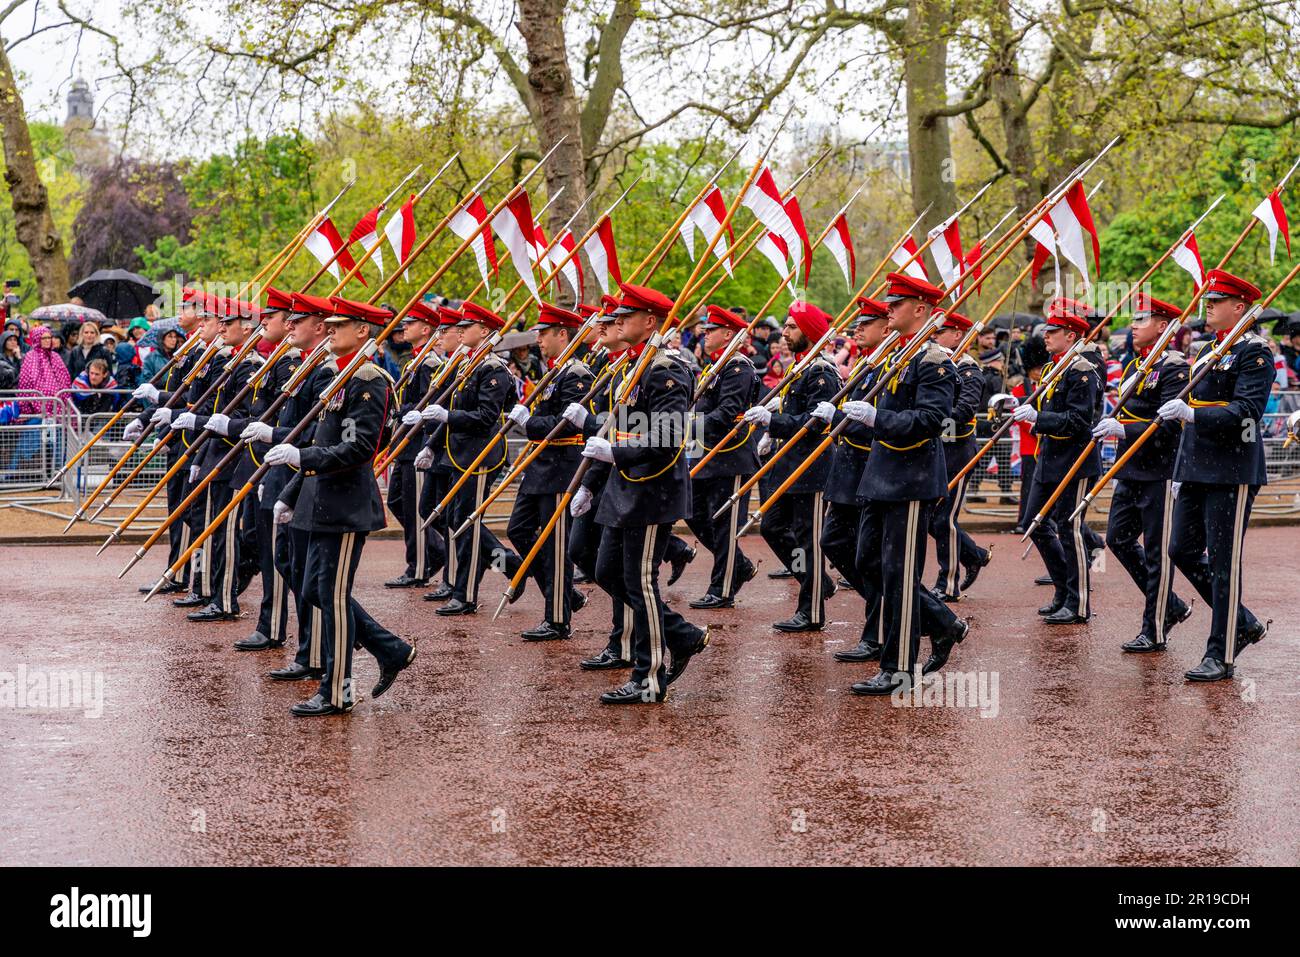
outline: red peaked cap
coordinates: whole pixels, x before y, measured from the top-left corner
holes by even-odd
[[[465,317],[464,321],[470,324],[479,323],[492,330],[497,330],[504,327],[505,321],[501,316],[471,301],[463,303],[462,310]]]
[[[943,327],[966,331],[973,327],[973,323],[969,318],[959,313],[953,312],[945,313]]]
[[[583,316],[579,314],[548,303],[542,303],[539,309],[538,325],[549,326],[555,326],[567,328],[580,328],[583,324]]]
[[[796,300],[790,304],[788,315],[808,339],[810,343],[815,343],[829,330],[832,320],[831,316],[816,306],[806,301]]]
[[[1262,297],[1262,291],[1249,281],[1219,269],[1210,269],[1206,275],[1207,287],[1203,297],[1208,300],[1214,300],[1226,298],[1239,298],[1250,304]]]
[[[260,319],[261,313],[261,308],[253,303],[231,298],[222,298],[216,297],[214,310],[222,322],[244,319]]]
[[[1134,316],[1151,315],[1159,319],[1177,320],[1183,311],[1174,305],[1154,298],[1144,293],[1139,293],[1136,298],[1134,310]]]
[[[265,289],[266,302],[265,309],[269,311],[292,311],[292,294],[268,286]]]
[[[601,307],[585,303],[578,303],[576,307],[579,314],[585,319],[597,315],[601,312]]]
[[[598,323],[607,323],[612,322],[617,318],[616,313],[621,307],[620,301],[615,297],[608,295],[602,295],[600,308],[596,314]]]
[[[436,327],[441,321],[437,308],[423,301],[417,301],[411,305],[404,318],[403,322],[422,321]]]
[[[620,289],[622,297],[619,307],[626,311],[646,311],[660,318],[667,318],[674,305],[673,301],[665,295],[649,287],[624,283],[620,283]]]
[[[878,318],[883,318],[887,316],[887,305],[877,300],[864,296],[860,296],[855,299],[860,311],[858,321],[869,321]]]
[[[345,321],[351,319],[359,320],[375,326],[382,327],[393,317],[394,313],[387,309],[366,303],[350,300],[333,295],[330,300],[334,310],[334,315],[327,317],[326,321]]]
[[[447,306],[440,306],[437,311],[440,318],[440,325],[446,327],[456,326],[466,318],[460,310]]]
[[[892,272],[887,275],[888,286],[883,302],[887,304],[909,298],[914,298],[936,306],[943,297],[943,289],[923,279],[919,279],[908,274]]]
[[[724,308],[713,304],[708,304],[706,308],[707,317],[701,328],[705,329],[722,328],[731,329],[739,331],[746,329],[748,324],[739,315]]]
[[[1047,316],[1047,325],[1059,327],[1074,331],[1081,335],[1087,335],[1091,328],[1088,317],[1092,311],[1086,304],[1064,297],[1058,297],[1049,304]]]
[[[290,307],[294,312],[318,317],[327,317],[333,314],[334,310],[333,304],[326,298],[295,292],[290,295]]]

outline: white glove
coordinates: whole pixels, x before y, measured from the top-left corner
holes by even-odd
[[[423,422],[423,416],[421,411],[413,409],[403,414],[401,421],[404,426],[413,426]]]
[[[286,503],[277,500],[273,506],[273,520],[274,524],[279,525],[287,524],[292,520],[294,512]]]
[[[417,470],[426,471],[432,468],[434,457],[432,450],[426,447],[421,449],[414,460],[414,465]]]
[[[426,420],[432,420],[442,424],[448,421],[448,411],[439,405],[434,404],[425,408],[422,412],[422,418]]]
[[[286,464],[297,468],[301,462],[300,450],[292,444],[282,443],[271,448],[266,455],[265,462],[269,465],[279,465]]]
[[[259,503],[263,500],[264,486],[262,483],[259,483],[257,487],[257,498]]]
[[[1157,416],[1162,420],[1176,420],[1190,423],[1194,422],[1194,409],[1181,399],[1173,399],[1161,405],[1157,411]]]
[[[1171,485],[1172,494],[1175,499],[1178,495],[1181,488],[1182,482],[1172,482]]]
[[[613,464],[614,458],[611,444],[606,440],[597,436],[592,436],[587,441],[581,456]]]
[[[156,403],[159,397],[159,390],[153,385],[147,382],[137,386],[132,393],[132,397],[138,400],[142,400],[148,403]]]
[[[873,426],[876,418],[877,409],[872,403],[861,401],[850,401],[843,405],[842,410],[848,418],[867,426]]]
[[[223,414],[217,413],[210,416],[204,427],[205,430],[211,431],[223,436],[228,436],[230,423],[230,418]]]
[[[1118,422],[1115,418],[1109,417],[1105,417],[1099,421],[1092,431],[1093,437],[1099,440],[1110,438],[1123,438],[1125,434],[1124,426]]]
[[[196,416],[189,412],[183,412],[171,421],[171,428],[176,431],[188,429],[193,430],[197,424]]]
[[[132,419],[125,428],[123,434],[123,439],[128,442],[134,442],[142,436],[144,429],[144,425],[142,421],[138,419]]]
[[[591,509],[593,495],[586,487],[580,487],[574,495],[570,502],[569,508],[571,516],[576,517],[583,515]]]
[[[1288,430],[1293,433],[1300,431],[1300,410],[1297,410],[1289,415],[1287,420],[1288,424]]]
[[[1036,422],[1038,415],[1037,411],[1032,405],[1026,404],[1016,406],[1012,414],[1012,419],[1016,422],[1026,422],[1032,425]]]
[[[510,411],[507,416],[509,420],[522,430],[530,417],[530,413],[527,407],[521,404],[516,404]]]
[[[151,424],[161,427],[166,425],[170,422],[173,410],[166,407],[160,407],[154,411],[151,417]]]
[[[582,429],[588,414],[581,404],[577,403],[571,403],[563,410],[562,417],[577,429]]]
[[[260,422],[251,422],[241,433],[240,438],[250,442],[258,442],[267,443],[273,440],[273,429],[269,424]]]
[[[997,411],[1007,411],[1015,408],[1020,404],[1015,396],[1005,393],[998,393],[990,397],[988,404],[988,408],[990,412]]]
[[[192,464],[188,472],[189,482],[192,484],[197,483],[200,478],[200,468],[198,464]]]
[[[771,420],[772,415],[771,411],[764,406],[757,406],[749,408],[745,413],[743,417],[746,422],[750,424],[755,424],[761,427],[767,427]]]
[[[833,419],[836,409],[832,403],[823,401],[818,403],[814,410],[810,415],[811,418],[819,419],[829,424]]]
[[[773,396],[773,397],[764,403],[764,407],[770,412],[774,412],[780,410],[782,399],[781,395]]]
[[[771,451],[773,443],[770,434],[765,433],[760,440],[756,449],[757,453],[760,457],[767,455]]]

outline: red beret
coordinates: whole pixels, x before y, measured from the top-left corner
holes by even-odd
[[[887,316],[887,306],[883,303],[877,300],[863,296],[858,296],[856,302],[860,311],[859,320],[869,320],[877,318],[882,318]]]
[[[440,325],[445,327],[456,326],[465,319],[464,314],[458,310],[448,306],[442,306],[438,308],[438,314],[440,318]]]
[[[467,301],[461,306],[465,323],[479,323],[492,330],[497,330],[504,327],[505,321],[501,316],[471,301]]]
[[[1236,298],[1241,299],[1250,304],[1262,297],[1262,291],[1247,280],[1219,269],[1210,269],[1206,275],[1207,288],[1203,295],[1206,300],[1214,300],[1228,298]]]
[[[1174,305],[1154,298],[1144,293],[1139,293],[1134,304],[1134,317],[1151,315],[1158,319],[1177,320],[1181,315],[1183,311]]]
[[[1091,309],[1086,305],[1075,300],[1063,297],[1058,297],[1049,304],[1047,316],[1047,325],[1060,327],[1074,331],[1081,335],[1086,335],[1090,330],[1090,325],[1088,319]]]
[[[548,303],[542,303],[539,309],[538,325],[563,327],[568,328],[580,328],[583,323],[583,317],[579,314]]]
[[[328,298],[314,296],[302,293],[292,293],[290,297],[291,307],[294,312],[321,317],[325,317],[333,314],[334,310],[333,305]]]
[[[667,318],[674,305],[673,301],[663,294],[649,287],[624,283],[620,283],[620,290],[622,294],[620,308],[626,311],[646,311],[661,318]]]
[[[423,301],[417,301],[408,308],[404,321],[422,321],[435,326],[439,325],[441,321],[437,308],[430,304]]]
[[[943,289],[923,279],[919,279],[908,274],[892,272],[887,275],[888,287],[883,302],[887,304],[909,298],[914,298],[936,306],[943,297]]]
[[[266,304],[265,308],[269,311],[284,310],[292,310],[292,294],[284,292],[273,287],[267,286],[264,291],[266,298]]]
[[[737,314],[719,306],[708,304],[706,308],[707,318],[702,325],[703,329],[720,328],[732,329],[738,331],[746,329],[748,324]]]
[[[334,309],[334,315],[327,317],[326,321],[341,321],[352,319],[363,321],[373,325],[382,327],[393,317],[394,313],[387,309],[362,302],[355,301],[332,295],[330,299]]]
[[[973,327],[973,323],[969,318],[961,314],[954,312],[945,313],[943,327],[966,331]]]
[[[818,341],[830,328],[832,317],[816,306],[806,301],[796,300],[790,304],[788,315],[795,322],[797,326],[812,343]]]

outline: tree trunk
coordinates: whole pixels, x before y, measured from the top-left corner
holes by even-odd
[[[947,117],[935,113],[948,105],[946,80],[947,40],[942,31],[949,19],[950,7],[944,0],[912,0],[903,32],[904,73],[908,122],[908,141],[912,199],[915,213],[919,216],[927,205],[934,204],[921,225],[928,230],[957,209],[954,170]]]
[[[552,205],[549,212],[549,230],[553,232],[564,225],[586,198],[585,161],[579,108],[567,55],[563,20],[564,0],[517,0],[520,16],[518,26],[525,40],[528,64],[527,80],[533,103],[533,112],[543,154],[564,139],[547,162],[545,172],[548,195],[554,197],[562,187],[565,191]],[[590,221],[585,209],[574,223],[575,235]]]
[[[37,168],[23,103],[4,46],[0,41],[0,137],[3,141],[5,176],[14,213],[16,237],[27,251],[36,278],[39,297],[42,305],[66,301],[70,285],[68,268],[63,243],[51,217],[47,190],[41,181]]]

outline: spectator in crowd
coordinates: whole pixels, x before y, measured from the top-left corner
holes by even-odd
[[[793,357],[785,343],[784,337],[778,337],[774,343],[769,340],[769,346],[773,347],[771,355],[766,367],[763,378],[763,385],[767,390],[777,386],[792,363]]]
[[[139,384],[142,361],[136,344],[129,339],[118,344],[114,353],[114,366],[112,372],[120,389],[132,390]]]
[[[144,358],[140,375],[140,382],[150,382],[170,359],[182,341],[182,333],[177,329],[168,329],[159,339],[159,347],[153,350]]]
[[[146,317],[142,316],[131,320],[127,331],[128,339],[134,344],[138,345],[139,341],[147,332],[150,326],[150,322]]]
[[[0,335],[0,362],[7,368],[11,369],[13,374],[12,382],[16,383],[23,359],[23,354],[19,334],[10,327],[6,327],[4,333]],[[13,387],[12,383],[9,388]]]
[[[112,391],[118,388],[118,383],[111,373],[108,361],[99,357],[91,360],[73,382],[72,388],[76,390],[73,395],[73,401],[82,415],[87,416],[114,411],[122,397]]]
[[[754,326],[751,337],[752,354],[751,359],[756,368],[765,369],[769,367],[773,354],[773,331],[781,329],[773,317],[767,316],[757,322]],[[780,341],[779,334],[774,340]],[[744,310],[732,310],[743,312]]]
[[[42,326],[35,326],[29,336],[30,349],[23,360],[19,375],[18,388],[22,391],[38,393],[45,396],[54,396],[70,387],[71,379],[67,367],[54,347],[56,339],[51,330]],[[45,416],[54,413],[55,403],[29,400],[21,402],[23,415]]]
[[[535,347],[531,345],[522,345],[511,350],[510,359],[517,370],[517,375],[533,384],[539,381],[544,373],[544,368],[539,353],[534,351]]]
[[[81,325],[77,335],[76,343],[68,350],[66,368],[70,377],[75,378],[84,370],[91,359],[100,357],[111,363],[111,353],[100,342],[100,331],[98,325],[92,320],[88,320]]]
[[[676,350],[681,361],[688,366],[694,376],[698,377],[702,370],[699,362],[695,353],[684,347],[683,340],[683,334],[679,328],[671,332],[667,341],[669,349]]]
[[[12,316],[5,321],[4,328],[4,332],[13,332],[17,334],[21,350],[25,353],[26,328],[24,318]]]

